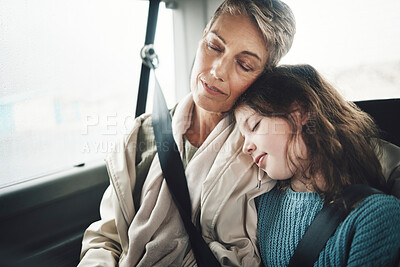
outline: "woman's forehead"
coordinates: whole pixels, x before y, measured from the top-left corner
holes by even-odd
[[[222,13],[215,21],[208,31],[213,32],[218,32],[221,34],[235,34],[244,35],[247,33],[251,33],[254,37],[258,37],[262,39],[262,35],[259,29],[257,24],[252,21],[247,15],[238,14]]]
[[[229,13],[222,13],[216,20],[206,34],[214,34],[218,36],[218,38],[222,39],[225,44],[229,45],[233,45],[248,50],[253,53],[256,53],[259,57],[263,59],[267,57],[266,45],[261,32],[256,23],[253,22],[248,16],[244,15],[233,15]]]

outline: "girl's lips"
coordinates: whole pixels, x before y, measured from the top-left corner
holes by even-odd
[[[213,95],[224,95],[224,93],[215,87],[212,86],[202,80],[201,81],[201,82],[205,90],[209,93]]]
[[[259,155],[255,160],[256,165],[257,163],[257,166],[261,168],[262,162],[267,154],[261,154],[263,155]]]

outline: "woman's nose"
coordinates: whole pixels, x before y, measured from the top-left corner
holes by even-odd
[[[221,81],[225,81],[227,80],[226,76],[229,70],[228,69],[228,63],[226,58],[222,57],[216,59],[212,66],[211,73],[216,79]]]
[[[245,139],[242,151],[246,154],[250,154],[249,155],[255,150],[255,146],[253,142],[252,142],[247,138],[245,138]]]

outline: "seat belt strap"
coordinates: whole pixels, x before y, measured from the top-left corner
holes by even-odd
[[[147,64],[144,61],[141,67],[139,85],[137,99],[135,117],[137,117],[144,113],[146,109],[148,90],[149,79],[151,67]],[[145,46],[149,45],[154,43],[158,16],[160,0],[150,0],[149,3],[146,32],[145,39]]]
[[[366,185],[358,184],[348,186],[344,190],[342,196],[338,201],[331,203],[326,203],[320,212],[316,216],[314,220],[306,231],[295,250],[295,251],[289,262],[289,267],[300,266],[313,266],[326,244],[328,240],[334,233],[339,225],[347,216],[351,211],[354,205],[358,204],[358,202],[373,194],[382,194],[383,192]]]
[[[172,120],[162,91],[155,74],[155,64],[153,63],[156,59],[158,65],[158,59],[151,45],[142,49],[142,59],[149,64],[154,76],[155,84],[153,104],[152,122],[160,165],[172,197],[177,207],[182,219],[183,223],[188,234],[190,242],[198,267],[215,267],[220,266],[220,264],[203,238],[200,232],[193,223],[191,219],[192,214],[190,197],[183,165],[180,155],[172,134]]]

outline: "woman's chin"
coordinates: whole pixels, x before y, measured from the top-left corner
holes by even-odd
[[[223,106],[222,103],[208,99],[205,97],[198,97],[200,98],[195,99],[194,97],[196,106],[199,107],[205,111],[212,113],[217,113],[221,114],[226,112],[230,110],[230,109]]]

